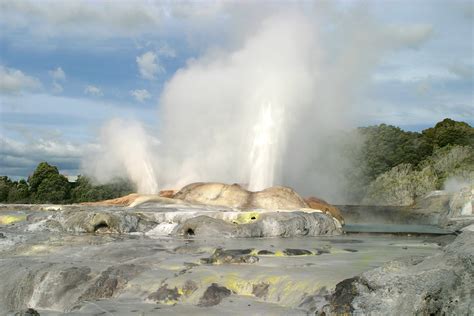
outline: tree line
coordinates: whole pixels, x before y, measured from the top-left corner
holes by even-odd
[[[58,204],[75,203],[97,201],[119,197],[134,192],[133,185],[128,181],[122,179],[118,179],[112,183],[99,185],[94,184],[90,178],[80,175],[75,182],[70,182],[64,175],[60,174],[58,168],[45,162],[40,162],[31,176],[26,180],[22,179],[18,181],[14,181],[5,176],[0,176],[0,203],[51,203]]]
[[[447,180],[451,179],[472,186],[474,182],[474,128],[465,122],[461,122],[446,118],[434,126],[419,132],[408,132],[394,126],[384,124],[357,129],[364,140],[362,146],[353,150],[355,159],[352,168],[348,174],[349,191],[352,196],[352,200],[357,203],[403,205],[409,205],[414,203],[416,199],[431,191],[443,189]]]

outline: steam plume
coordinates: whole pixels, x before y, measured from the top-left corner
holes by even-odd
[[[428,28],[415,27],[412,33],[409,28],[384,27],[373,21],[363,8],[339,15],[328,9],[326,19],[317,19],[301,12],[277,13],[255,24],[257,28],[228,50],[210,51],[197,59],[192,59],[166,83],[160,99],[160,150],[151,152],[144,140],[143,130],[137,127],[122,130],[120,135],[108,131],[104,140],[105,146],[114,147],[119,144],[106,139],[121,137],[135,150],[123,149],[123,140],[119,149],[110,148],[118,155],[133,156],[120,158],[121,164],[125,166],[130,178],[137,182],[140,192],[152,192],[158,189],[153,179],[159,174],[150,167],[157,165],[156,160],[160,157],[159,181],[163,188],[178,188],[191,182],[202,181],[238,182],[247,184],[251,190],[258,190],[273,185],[293,186],[301,194],[317,194],[335,202],[341,202],[344,168],[350,168],[350,159],[341,155],[340,146],[330,137],[338,131],[351,128],[357,121],[358,115],[364,113],[357,105],[374,68],[386,52],[422,42],[432,31]],[[112,123],[110,129],[118,127]]]
[[[100,144],[101,144],[99,152],[89,160],[83,162],[86,167],[94,166],[92,173],[99,182],[107,182],[112,180],[116,177],[125,177],[131,180],[136,186],[139,193],[148,194],[153,194],[158,192],[157,176],[154,170],[157,167],[153,165],[154,158],[151,154],[153,147],[152,139],[147,134],[140,124],[134,121],[125,121],[118,119],[114,119],[105,124],[101,131]],[[102,158],[97,160],[98,156]]]

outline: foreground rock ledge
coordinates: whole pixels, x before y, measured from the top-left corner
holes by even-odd
[[[441,254],[421,259],[414,258],[403,261],[392,261],[382,267],[366,272],[359,276],[345,280],[336,285],[335,291],[330,295],[315,295],[311,300],[307,300],[304,305],[312,305],[317,315],[340,315],[344,314],[369,315],[474,315],[474,232],[464,232],[452,243],[446,246]],[[314,308],[325,304],[321,302],[327,303],[323,307]]]
[[[257,192],[247,191],[238,184],[208,183],[194,183],[184,187],[178,192],[168,190],[159,195],[142,195],[134,194],[117,199],[94,203],[87,203],[88,206],[128,206],[127,212],[102,212],[101,214],[78,212],[66,215],[62,222],[62,227],[67,230],[93,232],[97,230],[124,233],[137,231],[160,235],[164,234],[184,236],[227,237],[283,237],[333,235],[341,233],[344,221],[338,209],[324,201],[313,197],[305,200],[289,187],[273,187]]]

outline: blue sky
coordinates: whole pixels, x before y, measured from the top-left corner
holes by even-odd
[[[191,60],[213,50],[230,50],[240,45],[264,17],[280,10],[297,7],[328,21],[328,29],[331,29],[331,11],[341,14],[363,7],[382,25],[395,28],[406,38],[413,37],[412,44],[384,55],[370,75],[370,83],[358,103],[357,109],[367,114],[358,123],[362,125],[382,123],[394,124],[410,130],[421,130],[446,117],[465,121],[474,126],[473,78],[474,72],[474,13],[472,1],[323,1],[295,3],[285,2],[228,2],[210,1],[198,2],[148,1],[26,1],[0,0],[0,173],[16,178],[27,176],[39,161],[47,160],[69,175],[77,174],[81,158],[87,150],[97,145],[97,134],[102,125],[112,117],[138,119],[159,138],[159,96],[167,81]]]

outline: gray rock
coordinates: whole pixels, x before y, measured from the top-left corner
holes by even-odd
[[[217,305],[222,301],[222,299],[231,295],[231,291],[225,287],[219,285],[215,283],[212,283],[206,290],[200,300],[198,306],[205,307],[207,307]]]
[[[258,284],[254,284],[252,290],[252,294],[259,298],[264,298],[267,296],[269,288],[270,285],[267,283],[262,283]]]
[[[384,266],[367,272],[357,277],[345,280],[337,284],[334,294],[327,296],[328,304],[318,312],[329,314],[352,313],[360,315],[474,315],[474,232],[463,232],[455,241],[444,248],[443,253],[422,259],[416,258],[404,261],[392,261]]]
[[[172,234],[184,236],[223,237],[287,237],[308,236],[331,235],[337,235],[342,233],[341,227],[337,226],[332,217],[323,213],[312,212],[312,213],[295,211],[293,212],[282,212],[262,213],[257,220],[247,224],[230,223],[220,219],[213,218],[203,215],[198,216],[185,220],[177,226]]]
[[[145,221],[136,214],[119,211],[110,212],[108,211],[67,211],[62,214],[63,218],[60,222],[62,223],[63,229],[69,232],[105,233],[125,233],[140,231],[140,225]]]
[[[188,296],[194,293],[198,288],[198,287],[197,283],[191,280],[186,280],[185,284],[183,286],[182,290],[184,295],[187,296]]]
[[[186,220],[175,229],[175,234],[189,237],[194,236],[199,236],[210,237],[215,236],[232,237],[236,237],[240,235],[241,231],[238,224],[234,224],[228,223],[222,220],[209,217],[210,216],[200,215]]]
[[[152,300],[159,303],[170,303],[177,302],[181,295],[176,287],[173,289],[169,289],[167,288],[167,284],[165,284],[162,286],[156,291],[148,296],[148,299]]]
[[[24,310],[14,313],[16,314],[13,315],[18,316],[40,316],[40,313],[36,311],[36,310],[32,308],[29,308]]]
[[[143,271],[143,267],[132,264],[122,264],[124,265],[114,266],[110,267],[104,271],[98,276],[90,287],[83,293],[79,299],[79,301],[88,300],[92,300],[102,298],[108,298],[112,297],[115,293],[124,288],[128,281],[136,276]]]
[[[252,249],[246,249],[224,250],[218,247],[215,251],[211,257],[201,259],[202,263],[213,264],[238,264],[243,263],[252,264],[258,262],[259,260],[258,256],[251,255]]]
[[[295,256],[308,255],[312,255],[313,253],[311,251],[303,249],[292,249],[288,248],[284,250],[283,249],[283,253],[288,256]]]
[[[256,254],[261,255],[274,255],[275,253],[273,251],[265,250],[261,250]]]

